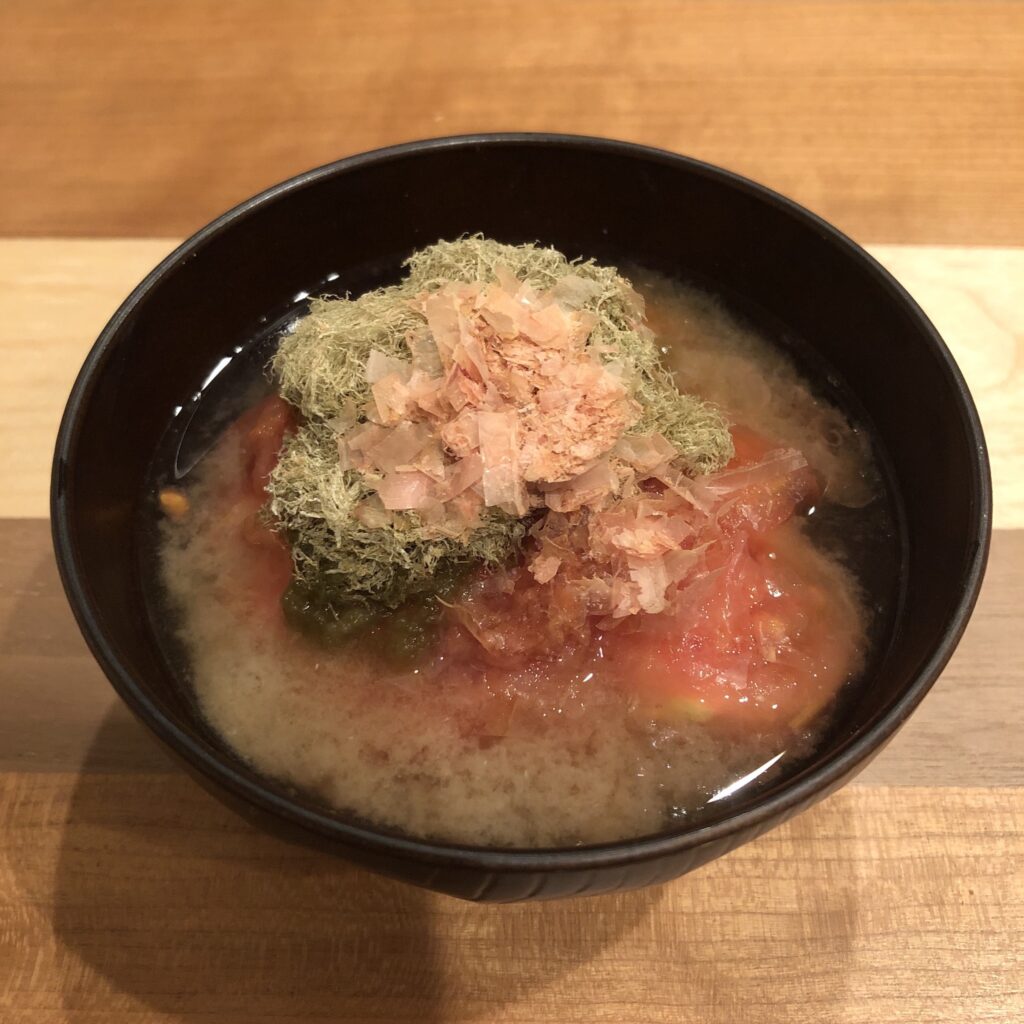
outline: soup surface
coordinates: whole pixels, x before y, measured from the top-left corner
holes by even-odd
[[[289,407],[252,377],[230,382],[250,406],[165,496],[158,557],[162,588],[152,607],[171,659],[182,659],[203,715],[243,760],[353,819],[420,837],[471,844],[534,847],[615,841],[699,821],[731,798],[798,765],[823,737],[841,700],[856,699],[857,682],[892,611],[897,548],[889,504],[864,433],[806,382],[786,355],[747,329],[704,293],[640,273],[632,278],[646,299],[648,323],[680,389],[714,402],[728,421],[736,453],[725,469],[704,481],[714,501],[714,538],[687,542],[705,559],[670,608],[619,618],[570,614],[525,558],[500,570],[473,570],[444,585],[439,608],[424,626],[408,609],[370,624],[359,642],[328,646],[296,627],[281,605],[294,571],[288,544],[266,524],[264,488],[294,417]],[[541,545],[569,544],[567,537],[543,536]],[[431,635],[405,657],[403,643]],[[157,467],[159,485],[169,482],[165,467]]]

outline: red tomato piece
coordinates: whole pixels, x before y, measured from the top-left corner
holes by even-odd
[[[268,397],[241,416],[234,426],[242,433],[241,447],[246,476],[254,493],[263,498],[270,474],[276,465],[285,436],[294,431],[296,425],[294,409],[291,405],[275,394]]]
[[[737,424],[729,428],[734,447],[734,456],[725,468],[730,469],[751,465],[760,461],[771,451],[782,447],[765,436],[756,432],[745,426]]]
[[[236,570],[220,583],[225,601],[243,617],[255,617],[268,625],[284,627],[279,599],[291,579],[293,570],[291,552],[285,539],[263,522],[262,509],[267,499],[266,484],[279,456],[284,437],[295,428],[295,417],[291,406],[274,394],[243,413],[231,428],[239,439],[240,458],[239,473],[217,494],[218,512],[216,529],[223,543],[239,547]]]
[[[624,679],[656,717],[697,719],[734,733],[782,732],[803,728],[828,704],[857,663],[861,631],[861,620],[838,567],[818,553],[795,524],[772,531],[771,535],[739,534],[716,569],[689,586],[676,613],[639,619],[632,630],[608,634],[606,645]]]
[[[778,443],[743,426],[738,425],[731,428],[735,451],[734,457],[726,468],[726,472],[750,468],[755,476],[754,482],[733,494],[724,502],[717,515],[717,525],[724,535],[728,536],[742,530],[766,533],[790,519],[797,511],[820,498],[821,488],[815,472],[807,464],[794,470],[783,460],[773,460],[773,454],[783,449]]]
[[[486,571],[475,574],[463,589],[453,607],[453,617],[477,642],[486,660],[492,665],[518,669],[534,660],[563,656],[572,648],[583,647],[590,636],[586,608],[572,591],[556,582],[543,585],[537,583],[526,569],[521,567],[508,570]]]

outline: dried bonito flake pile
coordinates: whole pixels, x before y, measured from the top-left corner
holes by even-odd
[[[404,282],[352,299],[321,298],[282,340],[272,367],[283,395],[303,416],[270,480],[270,514],[291,539],[296,571],[302,581],[393,606],[430,587],[435,574],[463,564],[506,564],[523,550],[536,582],[571,579],[592,613],[614,617],[664,609],[672,591],[700,557],[701,524],[720,502],[713,477],[733,456],[728,425],[716,409],[677,390],[644,323],[643,301],[613,268],[569,260],[552,248],[506,245],[476,236],[429,246],[409,259]]]

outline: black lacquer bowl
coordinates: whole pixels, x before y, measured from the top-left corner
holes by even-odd
[[[669,153],[606,140],[542,135],[502,135],[433,140],[357,156],[294,178],[236,207],[193,236],[145,278],[104,329],[77,379],[60,429],[53,468],[52,519],[57,559],[69,599],[87,641],[122,699],[202,784],[255,822],[400,879],[470,899],[511,900],[601,892],[660,882],[682,874],[755,837],[835,790],[864,766],[904,722],[935,680],[963,633],[981,584],[990,533],[991,495],[986,451],[978,417],[961,375],[936,331],[900,286],[871,257],[830,226],[778,194],[722,170]],[[906,566],[901,610],[863,692],[816,755],[800,771],[731,804],[717,821],[640,840],[582,848],[519,851],[430,844],[375,831],[336,818],[259,775],[214,744],[169,670],[143,609],[137,540],[148,467],[175,405],[196,390],[229,346],[247,341],[260,317],[337,273],[332,290],[357,292],[398,277],[400,263],[414,248],[477,230],[506,242],[542,240],[567,253],[644,266],[706,285],[756,318],[756,311],[813,344],[858,400],[874,432],[904,514]]]

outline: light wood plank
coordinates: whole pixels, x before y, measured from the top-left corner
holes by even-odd
[[[79,368],[100,330],[129,292],[176,243],[169,240],[0,240],[0,382],[4,395],[0,410],[0,515],[48,516],[50,463],[60,417]]]
[[[138,240],[0,239],[0,380],[5,392],[0,418],[0,516],[44,516],[48,514],[49,456],[62,410],[76,372],[101,327],[130,290],[175,244],[170,239]],[[1003,249],[879,246],[871,250],[906,285],[945,336],[975,395],[987,430],[997,491],[995,522],[998,528],[1024,528],[1024,476],[1020,473],[1024,439],[1024,249]]]
[[[0,716],[0,772],[65,772],[77,769],[110,772],[178,771],[117,699],[78,634],[56,575],[46,523],[40,520],[0,520],[0,673],[3,712]],[[1024,745],[1020,741],[1020,724],[1024,719],[1024,631],[1014,627],[1024,603],[1024,531],[996,532],[987,581],[966,636],[940,680],[900,734],[857,780],[862,785],[970,786],[1024,786]],[[104,742],[96,741],[102,725]]]
[[[477,0],[292,0],[181,0],[171,5],[130,1],[4,0],[0,16],[0,234],[145,235],[184,234],[254,191],[306,168],[379,145],[436,135],[485,130],[554,130],[619,137],[672,148],[735,169],[796,198],[860,239],[886,242],[1024,244],[1024,205],[1012,201],[1024,175],[1024,5],[1005,2],[743,0],[525,0],[512,6]]]
[[[686,878],[657,889],[570,902],[502,907],[472,906],[380,879],[329,858],[258,834],[181,776],[0,774],[0,1014],[18,1024],[215,1021],[219,1024],[450,1021],[671,1024],[687,1021],[760,1024],[971,1024],[1019,1021],[1024,1013],[1021,937],[1024,931],[1024,790],[850,788],[790,823]]]
[[[870,252],[898,279],[931,319],[952,352],[970,388],[981,417],[989,451],[995,495],[994,522],[997,528],[1024,528],[1024,314],[1024,250],[893,246],[868,246]]]

